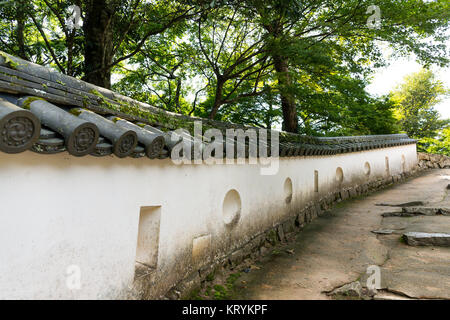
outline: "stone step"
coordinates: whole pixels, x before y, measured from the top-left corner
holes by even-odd
[[[387,212],[386,212],[381,215],[384,217],[392,217],[396,216],[401,217],[408,217],[424,215],[427,216],[441,215],[450,216],[450,208],[446,207],[403,207],[401,211]]]
[[[437,207],[405,207],[401,210],[405,213],[410,213],[418,215],[430,215],[428,216],[435,215],[450,215],[450,208],[446,208],[442,207],[441,208]]]
[[[413,232],[408,232],[403,235],[403,239],[405,240],[408,245],[415,246],[437,246],[450,247],[450,233],[435,233]]]

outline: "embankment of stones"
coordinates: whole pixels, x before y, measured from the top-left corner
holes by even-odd
[[[420,153],[419,151],[418,156],[418,166],[420,170],[431,168],[450,168],[450,157],[443,155],[436,154]]]

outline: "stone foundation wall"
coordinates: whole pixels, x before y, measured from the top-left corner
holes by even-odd
[[[443,155],[434,154],[420,153],[419,151],[418,156],[418,166],[420,170],[426,169],[429,168],[450,168],[450,157]]]
[[[243,246],[229,254],[226,258],[215,261],[207,266],[192,273],[169,290],[165,296],[158,297],[161,299],[188,299],[212,277],[217,273],[225,274],[234,270],[246,260],[256,259],[271,251],[270,249],[280,243],[294,238],[296,232],[300,232],[305,226],[316,218],[323,215],[338,203],[349,199],[367,195],[374,192],[404,181],[408,178],[417,174],[420,170],[418,168],[411,171],[382,178],[351,188],[344,188],[309,203],[297,214],[293,216],[281,223],[255,236]],[[156,297],[146,297],[149,298],[158,298]]]

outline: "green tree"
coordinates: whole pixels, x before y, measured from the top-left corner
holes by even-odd
[[[391,93],[392,99],[396,107],[395,113],[400,125],[402,131],[406,132],[409,136],[417,139],[430,138],[435,138],[439,130],[443,129],[449,124],[449,120],[441,120],[438,111],[433,108],[448,92],[444,87],[442,82],[436,78],[431,70],[422,69],[418,72],[412,74],[405,77],[404,82],[395,90]]]
[[[54,67],[59,71],[72,76],[80,76],[82,69],[82,50],[83,42],[80,31],[75,28],[71,30],[66,26],[66,17],[68,9],[71,3],[67,2],[50,0],[37,1],[21,0],[5,2],[0,8],[0,49],[9,53],[30,61]]]
[[[179,22],[204,10],[202,7],[192,5],[184,1],[167,0],[163,1],[126,0],[77,0],[73,1],[47,0],[20,0],[8,2],[0,7],[0,29],[1,41],[0,48],[5,51],[39,63],[53,66],[60,71],[69,75],[78,76],[91,83],[107,88],[111,88],[111,77],[113,70],[137,54],[151,38],[164,33],[169,29],[175,27]],[[69,28],[67,21],[71,14],[68,9],[72,5],[77,5],[81,10],[81,18],[84,24],[81,29]]]
[[[151,38],[147,42],[136,55],[130,58],[128,62],[129,66],[123,66],[117,70],[121,78],[112,88],[126,95],[141,101],[145,101],[153,105],[164,109],[170,111],[187,114],[190,112],[191,107],[186,98],[192,90],[195,90],[187,80],[195,77],[190,66],[190,53],[183,38],[185,34],[186,24],[181,22],[176,28],[172,28],[166,31],[164,35],[158,35]]]
[[[237,2],[232,0],[238,6],[246,8],[249,16],[253,16],[255,20],[266,32],[268,55],[272,58],[278,84],[283,115],[283,127],[286,131],[297,132],[299,127],[297,101],[294,94],[300,69],[305,70],[305,63],[310,56],[319,56],[322,51],[337,44],[348,49],[345,59],[341,61],[342,65],[351,64],[354,59],[372,62],[372,67],[383,63],[377,44],[380,40],[391,45],[400,53],[414,52],[425,63],[447,63],[444,41],[446,37],[444,32],[447,27],[450,13],[448,0],[428,1],[417,0],[383,1],[376,1],[382,13],[381,28],[369,28],[367,22],[370,15],[367,10],[373,7],[373,0],[322,1],[310,0],[305,1],[293,0],[247,0]],[[431,39],[435,41],[424,42],[423,39]]]
[[[84,53],[85,62],[84,73],[84,80],[107,88],[111,87],[111,73],[114,68],[139,53],[151,38],[162,34],[188,17],[198,14],[202,9],[184,2],[171,0],[157,1],[131,0],[126,1],[118,0],[85,0],[82,4],[82,9],[85,15],[83,27],[85,40]]]
[[[285,131],[322,135],[365,134],[397,132],[392,115],[392,100],[370,97],[366,90],[368,76],[379,66],[385,63],[380,52],[379,42],[387,43],[396,49],[396,54],[414,53],[425,64],[446,64],[448,56],[444,44],[450,11],[448,1],[398,0],[381,0],[376,3],[381,9],[381,28],[372,28],[366,23],[373,11],[372,0],[282,0],[167,0],[163,1],[131,0],[122,1],[114,0],[17,0],[0,6],[0,49],[31,61],[53,67],[62,72],[107,88],[111,87],[111,78],[116,82],[113,88],[127,95],[165,109],[187,114],[266,127],[276,126],[281,120]],[[81,7],[82,29],[70,29],[66,23],[72,3]],[[420,115],[431,120],[435,115],[431,112]]]
[[[260,29],[253,22],[243,9],[225,6],[203,15],[195,21],[195,26],[191,31],[190,41],[193,55],[192,60],[196,69],[206,80],[206,90],[209,94],[208,98],[202,105],[203,109],[208,113],[208,117],[215,119],[222,105],[227,105],[231,108],[241,100],[262,95],[268,88],[263,85],[271,71],[269,58],[264,53],[264,38]]]
[[[418,150],[424,152],[436,154],[442,154],[450,157],[450,128],[448,127],[441,130],[436,138],[424,138],[419,141],[418,146]]]

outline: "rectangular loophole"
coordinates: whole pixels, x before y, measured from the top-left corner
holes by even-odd
[[[136,263],[151,268],[156,268],[158,260],[159,239],[160,229],[161,206],[147,206],[141,207],[140,212],[136,256]]]
[[[390,174],[389,159],[386,155],[385,160],[385,171],[387,176],[391,175]]]
[[[317,170],[315,170],[314,173],[314,192],[319,192],[319,187],[318,182],[319,174]]]

